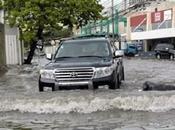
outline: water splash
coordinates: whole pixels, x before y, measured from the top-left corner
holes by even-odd
[[[73,112],[82,113],[90,113],[100,111],[105,111],[113,109],[129,110],[138,111],[144,111],[159,112],[163,112],[175,109],[175,95],[171,95],[171,96],[130,96],[120,96],[110,99],[105,99],[97,97],[88,100],[84,98],[76,98],[72,99],[58,98],[57,97],[46,100],[36,99],[24,99],[26,98],[20,99],[2,99],[1,97],[0,104],[0,111],[16,111],[25,112],[44,113],[69,113]]]

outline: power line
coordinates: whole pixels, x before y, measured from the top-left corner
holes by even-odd
[[[124,8],[126,4],[126,8],[130,8],[128,7],[141,4],[143,5],[146,4],[150,4],[150,2],[156,2],[156,0],[140,0],[142,1],[138,1],[134,3],[129,2],[131,1],[125,2],[124,1],[119,3],[118,3],[114,5],[114,8],[118,7],[123,8]],[[106,9],[111,9],[111,7],[107,7]]]
[[[120,9],[117,9],[119,14],[122,13],[127,14],[128,12],[127,11],[135,10],[136,9],[142,7],[143,8],[144,7],[145,8],[147,4],[150,5],[151,3],[157,1],[155,0],[142,0],[144,1],[139,1],[131,5],[131,3],[129,2],[127,3],[121,2],[118,4],[114,5],[113,9],[116,9],[116,7],[120,7]],[[111,13],[113,12],[109,9],[113,7],[109,7],[107,12],[105,13]],[[129,6],[124,6],[127,5]]]

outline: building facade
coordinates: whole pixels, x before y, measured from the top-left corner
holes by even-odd
[[[127,16],[127,22],[128,20],[127,27],[127,40],[130,41],[142,41],[144,44],[145,51],[151,51],[155,49],[156,44],[161,43],[170,43],[175,44],[175,2],[171,1],[165,1],[163,2],[155,3],[144,10],[133,13]]]

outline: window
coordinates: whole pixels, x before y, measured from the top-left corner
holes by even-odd
[[[103,41],[98,41],[92,42],[94,41],[90,42],[92,41],[79,42],[73,41],[74,42],[63,43],[58,50],[55,58],[64,57],[73,57],[90,56],[99,56],[106,57],[110,55],[108,44],[107,42]]]

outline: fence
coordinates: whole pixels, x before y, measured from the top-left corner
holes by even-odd
[[[100,20],[96,22],[91,21],[90,23],[85,26],[81,28],[81,34],[88,34],[101,33],[99,32],[104,33],[104,32],[107,33],[112,33],[112,19],[109,19],[105,20]],[[114,33],[117,34],[119,33],[119,22],[123,22],[125,27],[126,27],[127,23],[127,18],[123,17],[119,17],[117,15],[114,19]]]

